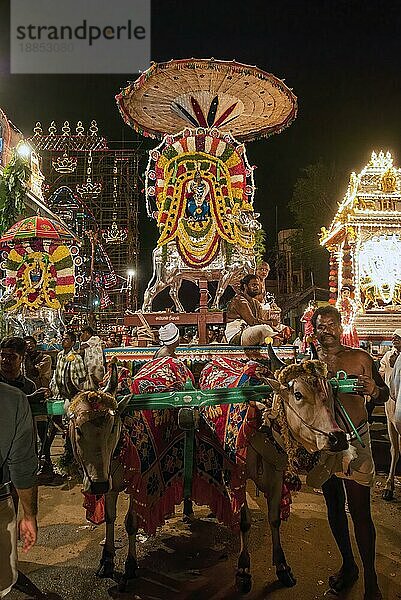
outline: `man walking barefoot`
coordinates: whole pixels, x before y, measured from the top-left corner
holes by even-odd
[[[376,534],[371,515],[371,505],[370,490],[374,483],[375,472],[370,443],[369,428],[365,403],[365,395],[376,403],[383,404],[388,398],[389,391],[377,370],[370,355],[363,350],[344,346],[340,343],[342,332],[340,313],[333,306],[325,306],[317,309],[311,319],[320,347],[318,351],[319,359],[327,364],[330,377],[336,376],[337,371],[343,370],[349,375],[357,378],[357,393],[338,393],[338,401],[336,405],[337,423],[347,432],[350,445],[354,449],[356,456],[350,463],[345,474],[334,455],[328,458],[329,477],[322,487],[327,507],[330,527],[342,556],[343,563],[340,571],[329,578],[330,587],[337,592],[351,586],[359,576],[352,550],[345,507],[345,492],[347,498],[349,511],[353,522],[355,535],[364,570],[365,595],[363,600],[381,600],[382,596],[378,584],[375,566],[375,546]],[[346,412],[354,427],[348,423]],[[341,409],[340,402],[345,411]],[[358,432],[356,436],[354,429]]]

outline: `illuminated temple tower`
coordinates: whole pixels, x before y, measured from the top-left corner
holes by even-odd
[[[126,308],[137,309],[137,281],[136,275],[139,246],[138,221],[138,204],[140,193],[138,172],[139,158],[139,143],[111,142],[101,135],[94,120],[86,130],[79,120],[75,128],[66,121],[58,131],[53,121],[46,132],[38,122],[28,142],[42,157],[42,170],[47,182],[43,190],[46,203],[62,219],[81,241],[81,249],[76,248],[76,293],[72,311],[99,313],[100,320],[120,326]]]
[[[352,318],[361,339],[376,341],[390,339],[395,328],[401,327],[401,170],[393,166],[393,158],[389,152],[372,153],[370,161],[359,174],[351,173],[348,189],[328,230],[323,226],[320,242],[330,253],[329,287],[330,291],[330,302],[340,307],[341,303],[341,291],[348,287],[356,310]]]

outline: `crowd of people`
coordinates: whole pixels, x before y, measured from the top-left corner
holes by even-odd
[[[97,389],[105,374],[103,344],[92,328],[88,326],[82,329],[80,335],[80,345],[78,350],[74,349],[77,343],[77,335],[71,331],[65,331],[61,344],[62,348],[54,359],[47,353],[39,349],[36,339],[30,335],[24,338],[13,336],[5,337],[0,343],[0,382],[22,391],[26,395],[29,405],[33,406],[50,398],[64,401],[66,406],[79,390]],[[53,466],[50,459],[50,448],[56,432],[57,424],[61,427],[61,419],[44,417],[38,416],[35,420],[35,430],[37,434],[35,445],[39,462],[39,475],[43,481],[49,481],[54,475]],[[67,442],[65,451],[66,455],[71,455]]]

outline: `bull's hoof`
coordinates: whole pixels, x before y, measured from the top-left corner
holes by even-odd
[[[124,574],[119,581],[118,586],[118,592],[123,593],[126,591],[128,581]]]
[[[101,561],[98,570],[96,571],[96,575],[100,578],[108,578],[112,579],[114,576],[114,563],[109,561]]]
[[[136,578],[127,578],[127,577],[124,573],[118,583],[118,592],[123,593],[125,593],[126,592],[129,585],[129,582]]]
[[[138,576],[138,565],[136,559],[132,557],[128,557],[125,563],[125,568],[124,577],[125,577],[127,581],[132,579],[136,579]]]
[[[195,521],[195,515],[193,509],[193,504],[190,498],[185,498],[184,500],[183,515],[183,522],[186,523],[191,523]]]
[[[136,579],[138,576],[138,567],[136,559],[130,556],[128,556],[125,562],[125,568],[124,573],[121,578],[118,584],[118,592],[125,592],[129,581]]]
[[[382,499],[386,501],[392,501],[394,498],[394,491],[390,489],[385,489],[382,494]]]
[[[346,568],[342,567],[338,572],[334,574],[329,577],[329,584],[331,589],[337,594],[351,587],[357,580],[359,576],[359,571],[358,567],[355,563]]]
[[[290,566],[284,564],[276,567],[276,574],[279,581],[286,587],[292,587],[296,585],[296,579],[292,573]]]
[[[183,523],[189,524],[194,522],[196,519],[195,520],[195,515],[193,512],[189,514],[184,514],[183,517]]]
[[[236,574],[235,586],[237,591],[242,594],[246,594],[250,592],[252,588],[252,577],[250,573],[242,570],[238,570]]]

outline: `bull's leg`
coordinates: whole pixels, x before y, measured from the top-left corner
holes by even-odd
[[[281,523],[280,512],[280,508],[283,480],[283,471],[274,469],[274,466],[263,460],[262,490],[267,497],[268,511],[268,519],[272,538],[273,564],[276,568],[276,574],[281,583],[287,587],[291,587],[296,584],[296,580],[293,575],[290,566],[287,565],[283,549],[281,543],[279,527]]]
[[[183,521],[187,523],[190,522],[194,521],[195,517],[193,507],[193,503],[191,499],[189,498],[184,498],[183,515]]]
[[[99,577],[112,578],[114,574],[114,561],[115,553],[114,532],[114,528],[116,517],[116,509],[118,494],[118,492],[110,491],[105,496],[105,510],[106,532],[106,539],[99,567],[96,573]]]
[[[213,310],[219,308],[220,300],[229,284],[232,278],[233,274],[230,270],[227,270],[221,277],[218,282],[215,296],[211,307]]]
[[[241,593],[247,593],[251,590],[252,584],[252,578],[250,570],[250,557],[248,548],[249,546],[249,537],[251,525],[251,515],[248,507],[245,501],[245,503],[241,509],[240,520],[240,534],[241,546],[236,575],[236,588]]]
[[[144,299],[142,307],[143,312],[152,312],[152,305],[153,301],[157,295],[167,287],[167,284],[162,281],[158,279],[153,285],[148,285],[148,286],[144,293]]]
[[[400,436],[396,430],[391,420],[389,415],[387,413],[387,420],[388,432],[390,441],[390,445],[391,461],[388,477],[386,481],[385,488],[382,494],[382,499],[389,501],[393,499],[394,493],[394,480],[396,467],[399,459],[401,450],[400,445]]]
[[[128,537],[129,545],[127,558],[125,564],[124,574],[119,583],[119,591],[124,592],[128,581],[137,577],[137,568],[136,537],[138,528],[137,523],[137,517],[132,494],[129,499],[129,505],[125,520],[125,527]]]
[[[182,280],[177,277],[171,283],[170,287],[169,294],[174,303],[177,312],[185,312],[185,310],[179,299],[179,292],[181,285],[181,281]]]

